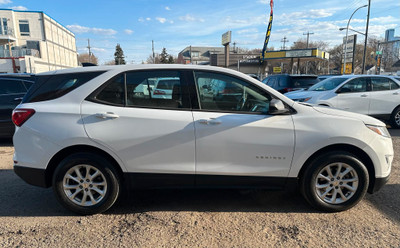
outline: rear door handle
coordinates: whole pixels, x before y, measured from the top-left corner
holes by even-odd
[[[398,94],[400,93],[397,92],[393,93],[393,95],[400,95]]]
[[[14,98],[14,101],[22,101],[23,97],[17,97],[19,98]]]
[[[96,118],[105,119],[109,118],[114,119],[119,118],[119,115],[115,114],[111,112],[106,112],[108,113],[98,113],[94,116],[98,117]]]

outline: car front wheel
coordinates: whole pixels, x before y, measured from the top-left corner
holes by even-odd
[[[322,155],[313,160],[306,169],[301,180],[301,191],[306,200],[314,207],[320,210],[334,212],[347,210],[357,204],[363,198],[366,193],[369,183],[368,171],[362,162],[352,154],[346,152],[336,151]]]
[[[67,157],[61,161],[55,171],[53,178],[53,189],[57,198],[62,205],[68,209],[79,214],[86,215],[91,214],[101,213],[109,209],[115,202],[119,195],[121,186],[118,174],[108,160],[96,154],[86,153],[77,153]]]

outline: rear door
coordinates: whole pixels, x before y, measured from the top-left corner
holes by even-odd
[[[122,159],[129,174],[132,178],[131,182],[148,187],[157,186],[190,185],[194,185],[195,161],[195,140],[193,120],[184,72],[171,70],[152,70],[139,72],[135,71],[120,74],[104,84],[82,103],[82,117],[88,136],[93,140],[110,149]],[[164,98],[152,98],[150,83],[161,79],[166,80],[177,80],[176,84],[172,86],[172,93]]]
[[[370,97],[370,93],[368,89],[368,83],[369,79],[366,77],[358,77],[360,78],[355,78],[349,81],[340,88],[337,92],[337,104],[338,108],[349,111],[364,114],[369,114]]]
[[[383,77],[372,77],[371,80],[370,104],[369,113],[371,115],[384,115],[391,114],[394,109],[400,104],[400,92],[399,85],[389,78]]]
[[[26,89],[21,80],[15,79],[0,79],[0,136],[12,136],[15,129],[11,119],[12,112],[16,106],[20,103],[27,90]]]

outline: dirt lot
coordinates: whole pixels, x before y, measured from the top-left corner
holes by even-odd
[[[10,142],[2,141],[0,149],[0,247],[140,247],[400,247],[400,130],[391,130],[396,152],[392,175],[388,184],[379,192],[373,195],[369,195],[356,207],[345,212],[329,214],[318,212],[309,207],[298,193],[291,192],[240,191],[234,190],[164,190],[126,193],[119,203],[105,214],[86,217],[77,216],[66,210],[57,203],[51,189],[43,189],[28,185],[16,176],[12,170],[12,157],[13,149]]]

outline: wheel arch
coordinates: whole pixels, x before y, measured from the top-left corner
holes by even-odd
[[[333,144],[320,149],[311,155],[306,161],[299,172],[298,177],[300,180],[304,175],[304,173],[306,169],[314,159],[315,159],[319,156],[325,153],[335,151],[345,151],[350,153],[356,156],[366,167],[368,171],[369,177],[368,193],[372,193],[374,188],[375,182],[375,169],[372,160],[366,152],[359,148],[353,145],[345,144]]]
[[[84,152],[93,153],[101,156],[107,159],[113,166],[117,171],[121,177],[119,178],[123,179],[123,171],[121,167],[117,161],[108,153],[101,149],[88,145],[73,145],[75,146],[70,146],[63,149],[56,153],[50,160],[46,168],[45,177],[46,182],[46,186],[48,187],[52,186],[52,178],[55,170],[57,166],[63,159],[72,154],[80,152]]]

